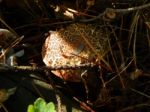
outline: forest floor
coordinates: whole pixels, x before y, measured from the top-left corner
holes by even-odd
[[[1,0],[0,3],[0,75],[0,105],[0,111],[11,112],[26,112],[28,105],[33,103],[37,98],[41,97],[47,101],[45,102],[53,102],[58,112],[83,112],[106,112],[150,112],[150,3],[144,0],[134,1],[127,0],[126,2],[120,0],[116,1],[94,0],[73,0],[72,2],[68,0],[59,0],[45,1],[39,0],[35,1],[23,0],[18,1],[16,0]],[[84,25],[91,24],[98,25],[106,30],[105,34],[108,41],[107,48],[101,57],[91,65],[79,66],[67,66],[49,67],[44,64],[42,54],[42,48],[49,31],[58,31],[60,29],[75,23],[84,24]],[[74,69],[75,72],[79,70],[92,70],[93,75],[84,79],[84,77],[81,82],[68,81],[62,79],[56,76],[51,70],[55,70],[59,70]],[[74,29],[70,29],[70,32],[74,32]],[[8,90],[7,92],[3,92],[3,90]],[[14,93],[11,93],[12,89]],[[89,40],[89,42],[93,40]]]

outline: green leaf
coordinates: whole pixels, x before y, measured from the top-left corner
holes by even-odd
[[[27,111],[28,112],[56,112],[54,103],[53,102],[49,102],[48,105],[43,98],[38,98],[34,103],[34,105],[29,105]]]
[[[46,112],[44,111],[46,107],[46,103],[44,99],[40,98],[38,98],[34,103],[35,112]]]
[[[29,105],[27,111],[28,112],[35,112],[34,107],[33,105]]]
[[[46,108],[45,112],[56,112],[54,103],[53,102],[49,102],[46,106]]]

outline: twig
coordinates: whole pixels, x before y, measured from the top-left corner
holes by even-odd
[[[127,112],[131,110],[131,111],[136,108],[146,107],[150,107],[149,102],[145,103],[143,103],[130,106],[125,108],[118,111],[116,112]]]
[[[24,37],[24,36],[19,37],[21,38],[17,38],[6,48],[0,56],[0,60],[5,54],[7,54],[9,50],[18,44]]]
[[[106,85],[116,78],[117,78],[119,74],[120,76],[122,72],[123,73],[131,64],[134,60],[135,59],[131,59],[131,60],[126,67],[125,67],[119,72],[120,73],[116,75],[108,81],[104,83],[106,84]]]
[[[0,103],[0,107],[1,105],[0,109],[2,107],[3,108],[5,112],[9,112],[7,108],[2,104],[4,103]]]
[[[20,37],[8,24],[1,18],[0,17],[0,22],[6,26],[18,39]]]
[[[89,112],[96,112],[94,110],[90,108],[87,104],[79,100],[78,98],[74,97],[73,98],[74,100],[78,102],[83,109],[85,109]]]
[[[146,98],[150,99],[150,96],[144,93],[139,91],[132,88],[130,88],[132,91],[137,93],[141,95],[146,97]]]
[[[113,10],[113,12],[120,13],[129,12],[139,10],[150,7],[150,3],[146,4],[139,6],[129,8],[125,9],[113,9],[109,8],[105,10]]]
[[[114,13],[125,13],[134,11],[139,10],[150,7],[150,3],[149,3],[147,4],[146,4],[139,6],[129,8],[123,9],[118,9],[106,8],[106,10],[102,13],[101,13],[97,16],[90,19],[86,19],[76,20],[71,21],[73,20],[71,20],[60,22],[48,24],[47,23],[45,24],[40,24],[40,25],[36,23],[29,24],[15,28],[15,30],[28,27],[35,26],[42,27],[56,25],[61,24],[65,24],[77,22],[89,22],[94,21],[98,19],[102,19],[106,14],[107,13],[111,12]]]
[[[98,19],[102,19],[107,13],[111,12],[116,13],[121,13],[119,14],[124,13],[122,14],[132,12],[138,10],[139,10],[150,7],[150,3],[149,3],[147,4],[146,4],[139,6],[129,8],[123,9],[118,9],[106,8],[106,10],[102,13],[99,14],[99,15],[94,18],[88,19],[78,20],[81,22],[89,22],[94,21]]]
[[[88,63],[86,64],[71,66],[60,66],[54,67],[40,66],[32,67],[34,66],[10,66],[2,64],[0,64],[0,72],[11,71],[22,71],[31,72],[34,71],[32,72],[36,71],[39,72],[47,70],[51,71],[49,70],[54,70],[69,69],[85,69],[96,66],[96,65],[92,63]]]
[[[61,93],[56,87],[52,79],[49,75],[49,71],[47,70],[44,71],[46,76],[49,81],[50,83],[51,81],[50,85],[51,83],[53,90],[54,90],[57,103],[57,111],[60,112],[61,112],[62,109],[61,106],[62,108],[61,103],[62,105],[60,95],[63,95]]]
[[[137,12],[135,16],[135,24],[134,29],[133,29],[135,33],[134,33],[133,37],[134,35],[133,39],[134,37],[133,44],[133,58],[135,59],[134,61],[134,65],[137,69],[137,64],[136,59],[137,61],[136,57],[137,59],[136,54],[136,48],[137,42],[136,44],[137,38],[137,31],[138,27],[137,29],[138,25],[139,17],[139,12]]]

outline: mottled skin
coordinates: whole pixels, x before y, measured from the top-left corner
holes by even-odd
[[[90,62],[95,58],[96,58],[94,53],[90,47],[88,45],[83,38],[83,36],[85,37],[87,41],[91,44],[94,49],[98,54],[102,54],[105,50],[107,46],[107,39],[103,29],[100,27],[96,25],[86,24],[72,24],[68,26],[59,30],[60,31],[52,31],[48,37],[47,37],[42,49],[42,55],[44,63],[48,66],[56,67],[59,66],[73,66],[88,63],[86,62]],[[81,76],[80,76],[83,71],[84,70],[56,70],[58,71],[53,71],[54,74],[68,81],[70,81],[77,82],[81,80]]]

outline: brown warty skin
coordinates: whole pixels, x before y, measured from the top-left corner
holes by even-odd
[[[100,26],[91,24],[87,24],[75,23],[77,24],[72,24],[68,26],[57,31],[51,31],[49,36],[46,39],[42,49],[42,53],[43,61],[46,65],[47,66],[55,67],[60,66],[73,66],[87,63],[91,62],[95,57],[96,59],[95,54],[89,46],[85,40],[86,39],[92,46],[97,53],[97,54],[101,55],[106,49],[108,45],[107,42],[106,34],[102,28]],[[55,70],[57,71],[52,71],[54,74],[63,79],[67,81],[76,82],[80,82],[81,80],[81,74],[85,71],[83,70]]]

